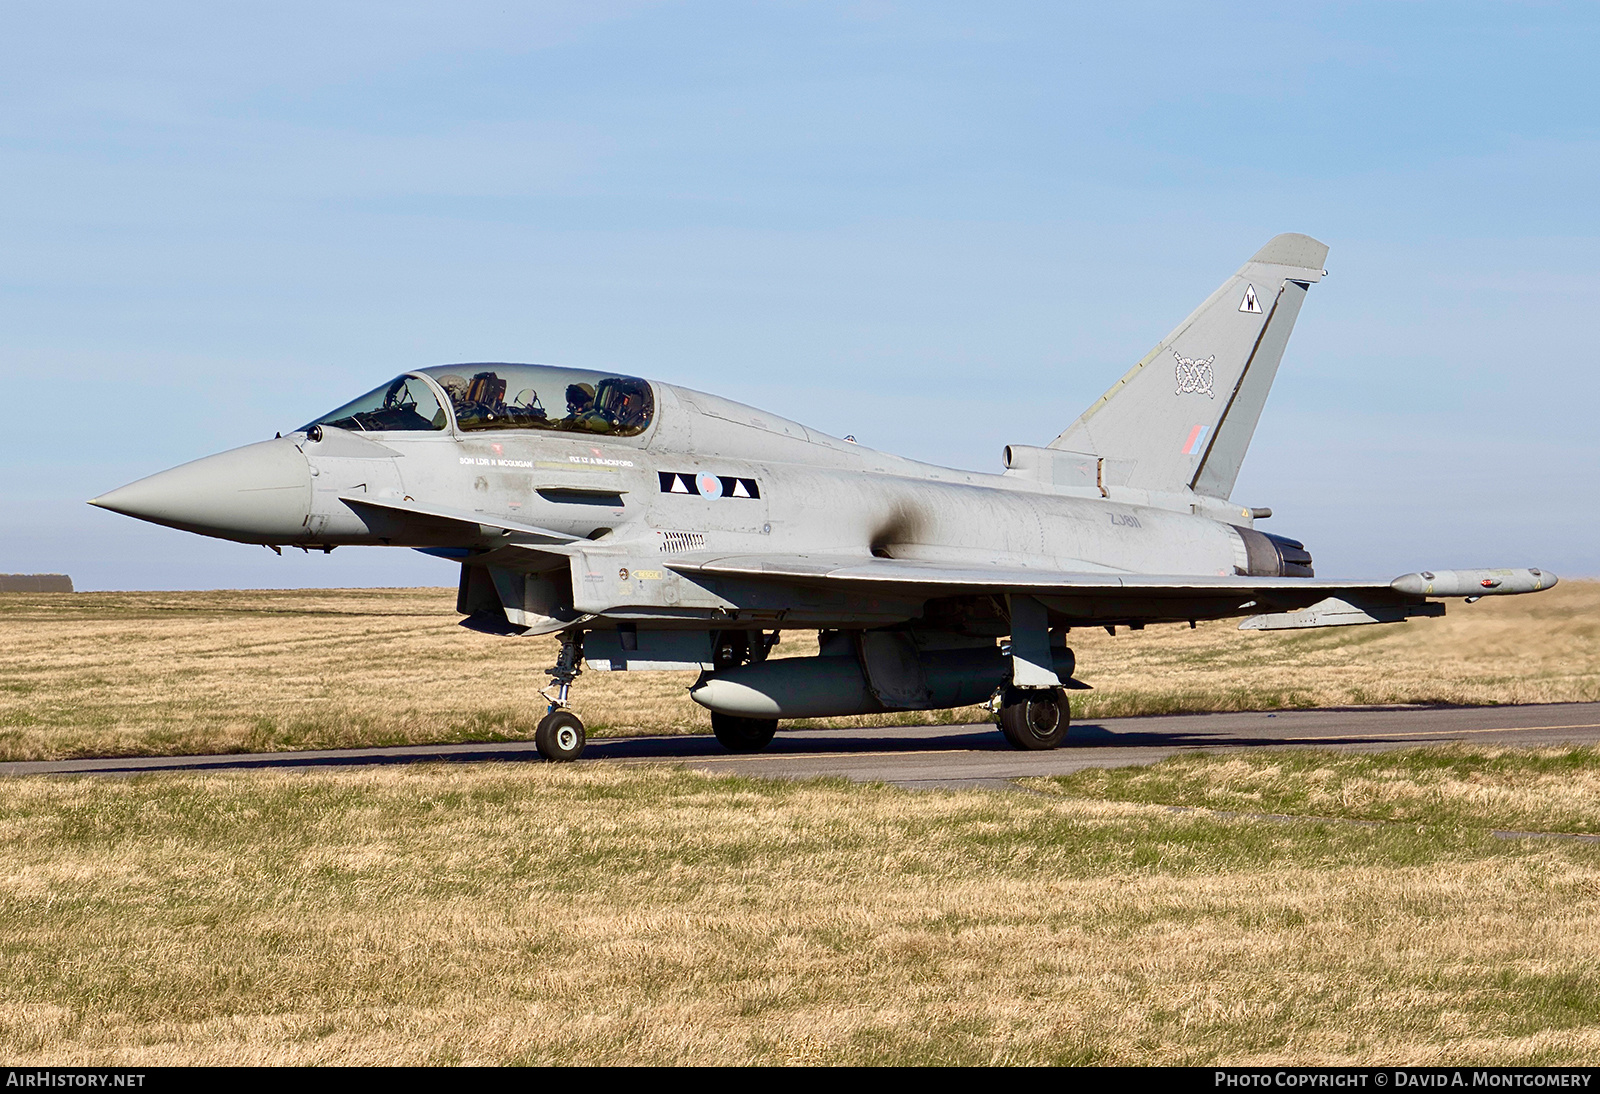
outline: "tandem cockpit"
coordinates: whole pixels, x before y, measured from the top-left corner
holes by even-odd
[[[530,430],[622,437],[639,436],[648,428],[655,414],[655,400],[649,383],[643,379],[595,371],[537,365],[490,363],[435,366],[404,374],[300,428],[303,433],[324,425],[357,432]]]

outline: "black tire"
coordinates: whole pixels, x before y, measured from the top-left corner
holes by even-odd
[[[769,745],[775,733],[778,723],[776,719],[749,718],[713,712],[711,718],[713,730],[719,742],[730,751],[740,753],[750,753],[762,751]]]
[[[537,749],[547,760],[565,762],[577,760],[583,753],[587,741],[583,722],[574,714],[566,710],[558,710],[546,714],[536,728],[535,741]]]
[[[999,716],[1001,732],[1013,747],[1023,750],[1047,750],[1057,748],[1066,737],[1070,723],[1070,712],[1063,688],[1039,689],[1007,688]]]

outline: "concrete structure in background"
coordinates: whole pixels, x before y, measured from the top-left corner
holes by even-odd
[[[74,592],[73,585],[69,575],[61,574],[0,574],[0,592]]]

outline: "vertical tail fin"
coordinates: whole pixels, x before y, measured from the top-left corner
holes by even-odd
[[[1320,281],[1329,247],[1305,235],[1283,234],[1272,239],[1049,446],[1099,457],[1116,476],[1106,483],[1159,491],[1191,490],[1224,499],[1230,495],[1309,284]]]

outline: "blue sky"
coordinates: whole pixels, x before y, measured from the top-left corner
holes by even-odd
[[[1599,575],[1595,251],[1600,228],[1600,100],[1592,76],[1600,9],[1579,5],[1424,3],[1309,5],[756,3],[105,5],[9,3],[0,40],[0,369],[11,407],[0,443],[0,571],[67,571],[87,589],[453,583],[453,567],[407,551],[351,548],[312,558],[205,540],[88,508],[83,499],[165,467],[289,429],[408,368],[457,360],[523,360],[622,370],[713,391],[915,458],[993,471],[1005,442],[1046,443],[1272,234],[1302,230],[1330,244],[1329,275],[1310,295],[1234,497],[1277,513],[1263,528],[1306,539],[1323,575],[1386,576],[1426,566],[1535,563],[1569,575]]]

